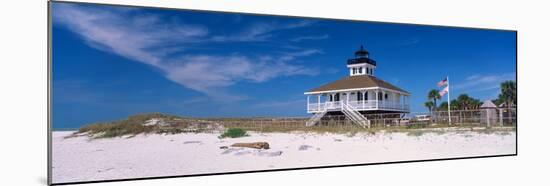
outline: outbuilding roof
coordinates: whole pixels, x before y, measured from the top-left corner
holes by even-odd
[[[379,87],[402,92],[409,94],[410,93],[400,88],[373,76],[367,75],[357,75],[355,76],[348,76],[344,78],[334,81],[313,89],[309,90],[307,93],[338,90],[353,89],[366,88],[375,87]]]
[[[482,105],[481,104],[480,108],[497,108],[497,107],[491,100],[488,100],[484,101]]]

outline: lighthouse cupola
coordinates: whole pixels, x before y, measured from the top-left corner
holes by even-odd
[[[370,58],[369,57],[369,52],[361,45],[359,51],[358,49],[355,53],[355,58],[350,59],[349,58],[347,62],[347,66],[350,72],[350,76],[361,75],[367,75],[374,76],[374,70],[376,67],[376,61]]]

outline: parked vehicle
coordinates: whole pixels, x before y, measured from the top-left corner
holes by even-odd
[[[420,122],[427,122],[431,121],[431,116],[427,115],[416,115],[413,120],[413,121]]]

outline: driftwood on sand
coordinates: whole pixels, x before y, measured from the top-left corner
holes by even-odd
[[[245,147],[249,148],[264,149],[269,149],[269,144],[266,142],[255,142],[251,143],[236,143],[230,146],[233,147]]]

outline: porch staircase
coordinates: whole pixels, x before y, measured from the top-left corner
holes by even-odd
[[[366,128],[364,127],[370,128],[370,121],[368,121],[366,117],[365,117],[359,112],[347,104],[343,102],[342,107],[342,111],[346,117],[347,117],[353,122],[359,125],[364,128]]]
[[[312,126],[316,125],[327,112],[326,108],[323,112],[321,112],[317,113],[310,118],[306,123],[306,126]]]
[[[364,128],[370,128],[370,121],[358,111],[349,105],[343,102],[341,104],[341,110],[347,118],[348,118],[354,123],[359,125]],[[310,118],[306,123],[306,126],[313,126],[317,124],[326,114],[327,113],[327,109],[326,109],[321,112],[317,113]]]

